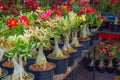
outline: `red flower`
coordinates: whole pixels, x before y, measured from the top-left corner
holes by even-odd
[[[112,57],[115,55],[114,52],[109,52],[109,56]]]
[[[14,18],[7,20],[7,25],[10,27],[15,27],[17,24],[17,20]]]
[[[25,16],[20,16],[19,19],[22,24],[29,25],[28,18]]]
[[[67,10],[70,11],[71,10],[71,6],[67,6]]]
[[[95,12],[95,9],[91,7],[89,8],[87,8],[87,12],[91,13]]]

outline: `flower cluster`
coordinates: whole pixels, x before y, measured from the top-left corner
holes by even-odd
[[[120,50],[119,45],[120,43],[114,40],[110,40],[103,42],[103,41],[98,44],[97,47],[97,52],[99,56],[101,56],[101,57],[111,59],[109,60],[116,58],[120,55],[119,52]],[[104,55],[105,56],[102,56],[100,55]]]
[[[40,18],[43,19],[43,20],[48,18],[52,16],[52,12],[49,10],[47,10],[47,11],[40,14]]]
[[[88,13],[94,13],[95,12],[95,8],[91,7],[86,8],[88,7],[82,7],[80,11],[81,14]]]
[[[27,17],[23,15],[24,16],[19,16],[19,20],[15,19],[15,18],[8,19],[7,22],[8,27],[12,28],[13,27],[17,26],[18,22],[18,21],[22,24],[25,25],[29,25],[29,22]]]
[[[60,5],[58,6],[52,6],[51,9],[56,15],[61,17],[62,16],[69,14],[68,13],[71,9],[72,8],[68,5]]]

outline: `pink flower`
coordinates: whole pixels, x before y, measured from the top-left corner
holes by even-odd
[[[47,10],[46,12],[47,18],[51,16],[52,14],[50,10]]]
[[[80,11],[81,14],[85,13],[87,10],[87,8],[86,7],[82,7]]]
[[[46,13],[41,13],[40,16],[41,19],[46,19],[47,17]]]
[[[98,50],[99,53],[103,53],[101,49]]]
[[[99,44],[102,45],[106,44],[105,43],[101,41]]]
[[[102,49],[103,53],[106,53],[107,52],[106,49]]]
[[[115,55],[114,52],[109,52],[109,56],[112,57]]]
[[[0,2],[0,9],[3,9],[4,8],[4,4],[1,0]]]

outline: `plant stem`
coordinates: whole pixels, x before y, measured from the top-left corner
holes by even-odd
[[[115,16],[115,19],[114,24],[118,24],[118,17]]]
[[[94,60],[92,58],[90,65],[91,66],[95,65],[94,64]]]
[[[43,51],[43,45],[40,45],[39,48],[38,55],[36,60],[36,64],[43,65],[45,65],[47,62],[46,58]]]
[[[68,51],[69,50],[73,50],[73,49],[69,41],[70,31],[69,33],[65,35],[66,37],[65,38],[64,47],[63,45],[63,50]]]
[[[12,76],[12,80],[25,80],[23,78],[23,74],[24,70],[23,65],[22,57],[19,56],[19,61],[18,63],[18,58],[16,53],[12,59],[12,61],[14,65],[14,70]]]
[[[100,27],[99,25],[97,28],[89,30],[92,32],[93,33],[97,32]]]
[[[76,46],[74,47],[79,46],[80,46],[77,35],[77,32],[73,32],[72,35],[72,41],[71,45]]]
[[[103,67],[104,65],[104,63],[103,59],[101,60],[100,61],[99,67]]]
[[[4,48],[0,48],[0,62],[3,58],[3,55],[6,49]]]
[[[113,66],[112,61],[111,59],[109,62],[109,63],[108,67],[112,67]]]
[[[54,38],[54,41],[55,45],[54,50],[52,54],[55,54],[55,57],[62,57],[63,55],[62,51],[61,50],[58,45],[58,39],[56,38]]]
[[[85,25],[84,23],[82,29],[81,27],[80,36],[81,38],[86,39],[88,37],[88,33],[87,30],[88,24],[85,23]]]
[[[0,66],[0,76],[2,76],[2,70]]]

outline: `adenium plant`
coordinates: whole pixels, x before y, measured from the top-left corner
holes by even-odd
[[[31,35],[25,32],[23,35],[17,35],[9,36],[7,40],[8,45],[6,51],[4,55],[8,57],[8,59],[11,59],[14,65],[14,70],[12,76],[12,80],[17,80],[15,79],[20,80],[24,80],[24,77],[26,76],[22,76],[26,74],[27,77],[28,75],[25,71],[23,67],[23,59],[26,60],[28,56],[32,56],[30,54],[31,45],[30,44],[30,37]]]

